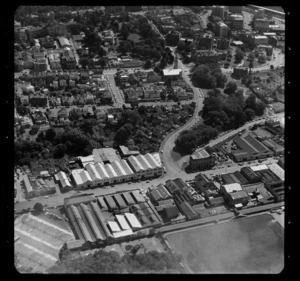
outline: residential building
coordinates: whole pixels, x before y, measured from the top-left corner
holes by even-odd
[[[261,19],[258,18],[254,19],[254,27],[257,31],[261,32],[265,32],[269,31],[269,21],[266,19]]]
[[[198,45],[198,48],[201,50],[211,50],[213,46],[213,38],[205,37],[200,37],[200,39],[199,37],[197,41]]]
[[[207,152],[205,149],[202,149],[190,156],[189,164],[189,168],[192,170],[205,170],[209,169],[214,166],[215,162],[215,158],[213,157],[209,154]]]
[[[222,39],[224,38],[220,39],[217,39],[217,49],[223,50],[227,50],[229,47],[229,45],[230,41],[226,39]]]
[[[219,193],[217,188],[213,182],[212,180],[208,179],[208,178],[205,174],[201,174],[201,173],[195,176],[195,178],[196,189],[199,193],[201,192],[205,194],[207,196],[211,196],[215,197],[219,196]]]
[[[230,27],[236,30],[242,30],[244,26],[244,19],[243,15],[239,14],[241,15],[236,14],[232,14],[231,16],[230,14],[230,20],[229,18],[230,26]]]
[[[42,72],[47,70],[47,62],[45,58],[41,59],[40,59],[34,62],[34,70],[38,72]]]
[[[228,6],[228,9],[230,13],[239,14],[237,13],[242,13],[243,6]]]
[[[226,53],[224,52],[218,52],[214,50],[208,51],[203,51],[197,50],[193,56],[193,60],[201,64],[202,63],[211,63],[226,59]]]
[[[228,26],[222,22],[220,22],[216,24],[216,34],[218,37],[222,37],[223,38],[227,37],[228,31]]]
[[[182,77],[182,70],[180,69],[164,69],[163,72],[163,76],[164,80],[169,80],[169,79],[173,80],[175,77],[175,79],[179,77]]]
[[[285,46],[285,36],[273,36],[269,37],[269,44],[272,45],[272,46],[277,48],[280,47],[284,48]]]
[[[225,6],[214,6],[212,7],[212,11],[211,15],[213,16],[217,16],[221,18],[223,20],[224,18]]]
[[[252,36],[249,38],[250,40],[255,46],[260,45],[268,45],[268,37],[266,36],[254,36],[256,35]]]

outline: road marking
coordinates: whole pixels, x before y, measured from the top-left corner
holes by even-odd
[[[29,213],[29,217],[35,220],[45,224],[56,229],[57,229],[66,234],[72,235],[73,237],[73,233],[59,227],[55,225],[45,221],[34,216],[30,214]]]
[[[54,261],[55,261],[59,260],[51,255],[45,253],[26,243],[18,241],[16,244],[20,244],[19,243],[26,247],[27,248],[42,255],[47,258]]]
[[[33,235],[28,232],[22,230],[17,227],[15,227],[15,231],[16,231],[34,240],[46,245],[47,246],[56,250],[59,250],[60,248],[61,247],[56,247],[49,243],[44,241],[37,237]]]

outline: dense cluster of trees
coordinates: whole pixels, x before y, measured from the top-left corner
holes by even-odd
[[[243,60],[244,56],[244,52],[240,49],[239,48],[236,50],[235,57],[235,62],[238,63],[239,63]]]
[[[210,126],[206,125],[199,125],[194,128],[190,130],[184,130],[175,141],[176,149],[178,151],[182,154],[189,154],[193,152],[193,150],[199,146],[205,145],[210,140],[215,138],[218,134],[218,130]]]
[[[194,71],[192,75],[192,81],[194,85],[198,87],[207,89],[218,88],[224,88],[226,81],[227,83],[227,79],[226,75],[222,74],[222,72],[220,68],[216,68],[212,70],[207,66],[205,65],[200,65],[194,69]]]
[[[218,88],[208,92],[209,97],[204,100],[204,105],[202,110],[201,115],[204,121],[204,124],[209,125],[215,128],[220,132],[226,130],[235,129],[245,124],[245,122],[252,120],[255,116],[255,115],[259,116],[263,115],[266,105],[262,102],[256,99],[254,95],[250,95],[245,101],[244,99],[243,90],[238,88],[235,82],[230,81],[226,86],[224,93],[228,95],[222,95]]]
[[[49,273],[183,273],[184,269],[179,265],[179,258],[169,253],[160,253],[156,251],[151,251],[141,254],[136,254],[126,253],[122,258],[116,251],[107,252],[100,250],[92,254],[76,259],[70,260],[66,260],[59,262],[48,270]]]

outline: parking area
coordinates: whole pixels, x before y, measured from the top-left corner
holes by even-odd
[[[46,272],[47,268],[53,266],[58,259],[58,255],[61,247],[65,242],[75,240],[75,238],[68,224],[64,221],[56,217],[51,217],[43,214],[38,216],[34,216],[31,214],[25,214],[16,219],[15,224],[15,253],[21,266],[29,267],[33,268],[33,272],[42,273]]]

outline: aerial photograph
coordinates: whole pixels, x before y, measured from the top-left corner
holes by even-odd
[[[285,149],[285,13],[282,7],[250,5],[240,6],[19,6],[14,13],[14,239],[14,264],[16,271],[22,274],[106,274],[279,274],[284,270],[285,194]]]

